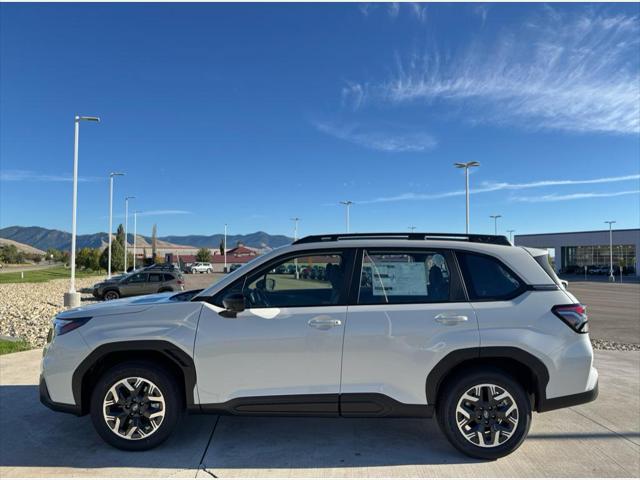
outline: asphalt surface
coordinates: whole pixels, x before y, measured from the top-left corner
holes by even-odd
[[[616,283],[584,282],[569,282],[569,291],[575,295],[581,302],[587,305],[591,337],[593,338],[618,342],[640,344],[640,283]]]
[[[135,453],[119,451],[103,443],[94,431],[89,418],[53,412],[39,404],[37,382],[41,351],[36,350],[0,356],[0,478],[20,476],[56,477],[65,476],[137,477],[141,476],[220,477],[343,477],[366,476],[402,477],[446,476],[465,477],[640,477],[640,352],[596,351],[596,366],[600,372],[600,397],[590,404],[534,415],[532,428],[528,438],[518,451],[495,462],[474,460],[460,454],[449,445],[439,431],[434,420],[378,419],[250,418],[188,415],[171,438],[155,450]]]

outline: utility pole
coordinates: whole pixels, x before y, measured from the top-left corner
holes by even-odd
[[[80,295],[76,292],[75,283],[76,240],[77,228],[76,222],[77,218],[77,194],[78,172],[79,131],[79,127],[80,121],[85,121],[100,122],[99,117],[85,116],[76,116],[75,117],[74,146],[73,181],[72,212],[72,230],[70,266],[71,270],[69,292],[64,294],[64,306],[72,307],[76,307],[80,305]]]
[[[111,277],[112,248],[112,234],[113,230],[112,226],[113,200],[113,192],[114,176],[123,176],[126,174],[117,172],[112,172],[109,176],[109,217],[108,240],[108,273],[107,278],[110,279]]]
[[[490,215],[490,218],[494,219],[494,235],[497,235],[497,220],[503,216],[501,215]]]
[[[607,221],[603,222],[609,224],[610,250],[610,270],[609,281],[611,282],[615,282],[615,279],[613,269],[613,252],[612,231],[612,224],[616,223],[615,219],[614,221]]]
[[[512,229],[511,230],[507,230],[508,234],[509,233],[510,242],[513,246],[513,233],[516,231]]]
[[[465,172],[465,185],[466,207],[466,234],[469,234],[470,222],[470,202],[469,179],[469,168],[474,167],[480,166],[480,163],[476,161],[470,161],[472,162],[460,163],[454,163],[455,168],[464,168]]]
[[[346,207],[346,233],[350,233],[350,207],[355,203],[349,200],[338,202]]]
[[[415,226],[409,226],[408,228],[412,234],[413,233],[414,233],[416,228]]]
[[[127,247],[128,243],[127,239],[128,231],[128,203],[130,199],[135,199],[135,196],[126,196],[125,199],[125,215],[124,238],[124,273],[127,273]]]

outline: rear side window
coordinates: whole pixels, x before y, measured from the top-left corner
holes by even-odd
[[[435,251],[365,251],[363,253],[358,303],[362,305],[446,302],[450,300],[450,270],[444,255]]]
[[[488,256],[469,253],[467,252],[458,252],[457,254],[466,285],[470,300],[503,300],[513,298],[521,293],[525,287],[522,281],[518,279],[516,275],[500,262],[496,259]]]
[[[170,274],[164,274],[164,280],[165,282],[169,282],[174,280],[174,276]]]
[[[152,273],[150,274],[149,275],[149,280],[147,280],[151,283],[161,282],[162,280],[162,274]]]

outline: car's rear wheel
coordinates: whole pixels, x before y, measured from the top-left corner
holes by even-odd
[[[96,431],[109,444],[122,450],[146,450],[154,447],[165,441],[174,429],[184,409],[178,385],[176,379],[162,368],[148,362],[129,362],[115,366],[102,375],[94,387],[91,398],[91,418]]]
[[[465,454],[476,458],[489,459],[496,459],[512,453],[520,446],[526,437],[531,423],[531,405],[527,394],[523,387],[511,376],[499,370],[489,369],[476,369],[469,372],[459,374],[445,385],[437,407],[437,417],[441,429],[452,445]]]
[[[108,301],[111,300],[115,300],[120,298],[120,295],[118,291],[116,290],[110,290],[106,292],[105,292],[103,297],[105,298],[103,299]]]

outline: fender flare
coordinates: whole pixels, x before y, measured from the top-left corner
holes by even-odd
[[[507,360],[514,360],[527,367],[533,373],[535,400],[536,398],[536,410],[540,411],[546,400],[546,388],[549,381],[549,372],[544,363],[532,354],[516,347],[496,346],[488,346],[456,350],[443,357],[429,373],[426,382],[426,395],[428,403],[435,405],[441,385],[449,373],[461,363],[469,360],[487,358],[497,358]]]
[[[72,392],[76,406],[84,413],[86,405],[82,405],[82,389],[86,374],[106,356],[116,352],[120,353],[129,352],[135,353],[148,352],[159,353],[176,366],[183,373],[186,404],[187,408],[195,404],[193,392],[197,382],[195,363],[191,356],[178,346],[168,341],[160,340],[142,340],[138,341],[120,341],[103,344],[96,348],[88,355],[84,359],[75,370],[72,377]]]

